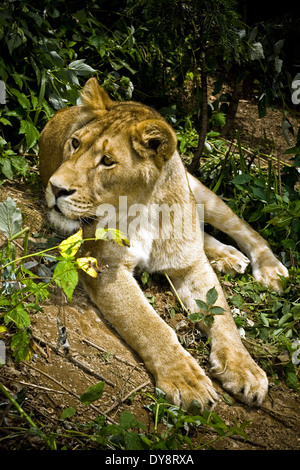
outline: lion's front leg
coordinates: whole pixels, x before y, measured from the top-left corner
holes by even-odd
[[[126,268],[120,266],[116,268],[110,267],[95,280],[84,275],[82,279],[85,289],[93,302],[98,306],[104,316],[125,340],[142,358],[147,368],[154,376],[157,387],[163,391],[170,402],[187,409],[194,399],[198,402],[202,410],[209,408],[218,400],[218,396],[210,380],[195,360],[179,343],[175,333],[158,315],[150,305],[131,274]]]
[[[210,360],[212,368],[211,373],[222,383],[223,387],[232,393],[239,399],[250,405],[257,405],[261,404],[265,397],[268,389],[268,381],[265,373],[254,361],[244,347],[218,280],[207,259],[203,258],[197,262],[185,272],[185,275],[176,276],[176,273],[170,273],[175,287],[181,299],[189,310],[192,312],[200,311],[195,302],[197,299],[205,301],[207,292],[210,288],[215,287],[218,293],[218,298],[215,305],[222,307],[225,312],[221,315],[215,315],[214,320],[211,326],[207,327],[204,322],[200,322],[200,327],[205,331],[208,337],[211,337],[211,351]],[[202,313],[207,314],[203,310]]]
[[[235,240],[239,247],[247,256],[251,262],[253,275],[256,280],[270,289],[280,293],[282,290],[282,281],[279,276],[288,277],[288,271],[284,265],[277,259],[270,248],[268,243],[253,229],[241,219],[215,194],[207,188],[189,173],[188,177],[190,186],[195,198],[197,204],[203,204],[204,208],[204,217],[205,221],[228,235]]]

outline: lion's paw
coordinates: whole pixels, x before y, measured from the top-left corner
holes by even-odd
[[[212,409],[219,399],[219,397],[213,386],[211,381],[197,363],[190,355],[182,359],[185,362],[174,363],[168,367],[163,367],[163,369],[157,378],[156,386],[166,394],[166,399],[172,403],[186,410],[190,407],[190,405],[196,402],[202,412],[207,409]]]
[[[242,253],[238,250],[232,246],[224,245],[221,252],[219,256],[212,260],[211,261],[212,266],[216,272],[221,273],[230,274],[232,277],[238,273],[244,273],[246,270],[250,262],[248,258]]]
[[[282,276],[286,278],[290,276],[287,269],[273,254],[270,258],[261,260],[258,262],[253,262],[252,267],[253,277],[260,283],[269,289],[276,292],[282,293],[283,288],[283,284],[282,279],[278,276]]]
[[[230,392],[239,400],[249,405],[256,406],[261,405],[265,398],[268,391],[268,380],[265,373],[254,361],[246,350],[242,349],[238,349],[232,354],[232,350],[225,348],[212,352],[210,360],[212,365],[211,372],[214,377],[221,381],[223,388]]]

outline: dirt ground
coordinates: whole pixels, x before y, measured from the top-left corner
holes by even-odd
[[[26,401],[23,408],[36,420],[50,429],[57,427],[62,410],[72,406],[78,410],[72,421],[87,422],[104,413],[109,422],[117,422],[122,411],[130,410],[149,430],[153,428],[152,418],[144,405],[150,402],[145,392],[154,393],[154,383],[140,359],[123,341],[104,319],[79,286],[76,290],[72,305],[65,303],[60,292],[55,291],[50,299],[43,304],[43,311],[32,316],[32,330],[34,341],[34,354],[30,361],[25,361],[16,367],[8,353],[6,364],[0,369],[1,381],[12,394],[22,389],[26,390]],[[283,383],[271,384],[268,398],[260,409],[251,408],[234,401],[230,405],[221,399],[214,411],[230,426],[247,420],[248,424],[245,430],[248,436],[248,441],[236,437],[220,440],[213,445],[217,450],[300,450],[300,401],[299,394],[287,388]],[[29,225],[31,233],[51,233],[46,217],[43,193],[38,187],[32,188],[5,183],[0,189],[0,202],[11,196],[22,210],[25,225]],[[279,113],[271,111],[268,122],[258,120],[251,104],[245,101],[238,115],[238,124],[241,128],[242,142],[247,146],[247,139],[257,139],[258,144],[263,138],[266,144],[273,145],[274,139],[278,144],[277,149],[282,153],[287,146],[281,139],[281,119]],[[170,311],[176,300],[165,280],[158,279],[150,288],[145,289],[145,294],[152,298],[158,313],[175,329],[184,345],[193,353],[194,343],[198,338],[195,332],[189,333],[188,323],[180,313],[171,318]],[[89,387],[102,379],[106,382],[102,398],[89,407],[80,404],[79,396]],[[70,347],[68,355],[61,349],[57,352],[58,331],[57,318],[66,328]],[[32,437],[29,442],[26,438],[16,440],[16,448],[43,449],[40,441]],[[19,418],[7,417],[7,423],[16,429],[20,424]],[[10,448],[13,443],[9,440],[0,442],[0,449]],[[3,422],[0,426],[0,438],[8,434]],[[201,359],[203,368],[208,368],[206,356]],[[222,397],[224,393],[219,384],[214,382]],[[196,441],[202,437],[200,432],[192,438]],[[214,436],[208,434],[208,440]]]

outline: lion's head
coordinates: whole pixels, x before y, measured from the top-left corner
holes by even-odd
[[[58,112],[47,125],[41,135],[40,144],[40,171],[42,180],[46,187],[46,199],[51,212],[51,221],[63,230],[76,229],[81,224],[96,218],[98,205],[105,204],[118,205],[119,196],[127,196],[129,204],[135,202],[145,202],[152,191],[166,163],[176,151],[176,136],[173,130],[157,112],[141,104],[134,102],[113,102],[93,77],[86,84],[81,95],[82,105]]]

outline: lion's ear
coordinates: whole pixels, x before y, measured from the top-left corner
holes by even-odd
[[[162,167],[165,161],[171,158],[176,149],[177,143],[177,138],[175,133],[173,130],[165,121],[157,119],[152,119],[143,121],[136,126],[135,127],[132,136],[132,143],[134,148],[138,154],[146,158],[152,157],[158,167]]]
[[[113,101],[110,98],[107,93],[99,84],[96,78],[94,77],[88,80],[85,85],[81,93],[81,100],[83,105],[93,109],[102,109],[100,110],[109,109],[112,105]]]

